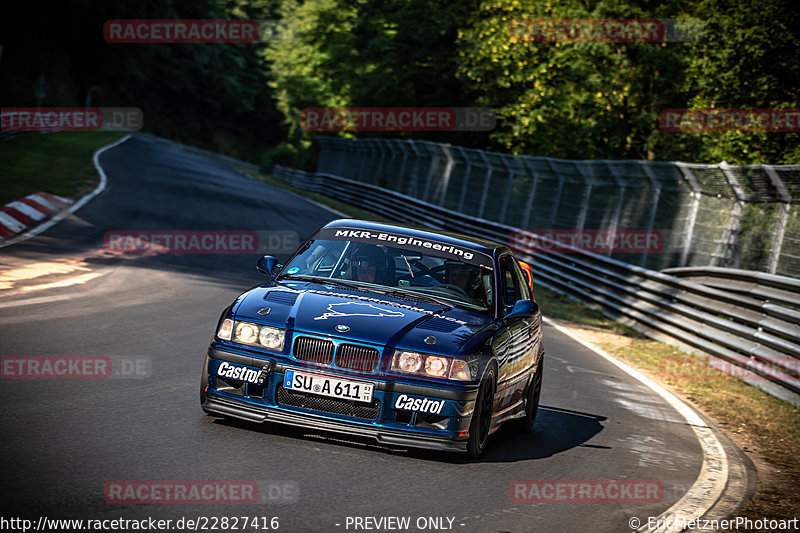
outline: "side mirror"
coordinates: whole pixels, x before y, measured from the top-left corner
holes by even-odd
[[[518,300],[514,305],[510,313],[506,315],[506,319],[534,317],[539,311],[539,306],[535,302],[525,299],[527,300]]]
[[[274,270],[278,267],[284,266],[279,264],[276,258],[272,256],[267,255],[260,258],[257,263],[256,267],[258,271],[270,277],[274,277]]]

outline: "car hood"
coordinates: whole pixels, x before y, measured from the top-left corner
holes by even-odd
[[[454,355],[474,335],[494,322],[490,317],[463,309],[446,307],[438,304],[409,298],[392,296],[373,291],[310,283],[294,283],[292,287],[286,286],[256,287],[242,295],[234,308],[234,318],[293,330],[298,333],[310,333],[443,355]]]

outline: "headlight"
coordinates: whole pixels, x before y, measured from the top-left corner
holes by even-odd
[[[258,336],[258,327],[257,325],[244,322],[239,322],[236,327],[236,341],[250,344],[255,343]]]
[[[262,326],[259,335],[259,342],[264,346],[271,349],[278,350],[282,349],[284,341],[284,330],[278,328]]]
[[[397,369],[406,373],[416,373],[422,366],[423,357],[419,354],[414,352],[401,352],[395,356]],[[393,370],[395,366],[395,361],[393,361]]]
[[[466,381],[471,380],[471,372],[466,362],[461,360],[448,357],[420,353],[408,351],[396,351],[393,357],[390,368],[395,372],[405,373],[431,377],[444,378],[448,378],[453,380]]]
[[[436,356],[427,356],[425,362],[425,370],[426,374],[436,377],[443,377],[446,373],[450,359]]]
[[[228,318],[223,320],[217,332],[217,337],[224,340],[231,340],[233,328],[234,321]]]
[[[264,326],[246,322],[233,321],[232,319],[225,319],[218,330],[217,335],[218,339],[231,340],[237,342],[259,346],[275,351],[282,351],[285,338],[285,330],[269,326]]]

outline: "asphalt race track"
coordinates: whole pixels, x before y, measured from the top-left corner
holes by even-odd
[[[503,430],[494,437],[482,461],[472,463],[453,455],[379,446],[375,442],[284,427],[223,420],[204,415],[199,406],[199,380],[204,355],[220,312],[243,290],[264,279],[255,269],[257,254],[118,255],[103,251],[103,235],[110,230],[296,230],[301,240],[337,215],[313,203],[246,177],[226,166],[156,144],[132,138],[100,156],[109,187],[74,215],[26,242],[0,249],[0,271],[23,273],[0,290],[0,354],[6,356],[108,356],[120,373],[107,379],[0,379],[0,435],[2,516],[92,519],[136,518],[279,517],[279,531],[355,531],[351,517],[409,517],[412,532],[421,518],[425,531],[450,530],[469,532],[576,531],[630,531],[629,518],[657,516],[678,500],[694,482],[701,468],[702,452],[691,426],[659,396],[583,346],[548,326],[545,330],[546,363],[540,412],[534,433],[526,436]],[[118,504],[105,501],[104,485],[119,480],[249,480],[259,484],[258,504]],[[514,502],[508,489],[515,480],[611,480],[653,480],[664,486],[661,501],[544,503]],[[62,272],[37,275],[36,264],[58,262],[65,265]]]

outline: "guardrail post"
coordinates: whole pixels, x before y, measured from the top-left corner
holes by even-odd
[[[434,153],[436,149],[443,151],[440,143],[436,143],[425,141],[419,141],[420,143],[424,143],[427,149],[431,159],[429,167],[428,175],[426,179],[422,196],[416,196],[426,202],[430,202],[431,187],[436,176],[436,169],[438,165],[438,161],[441,157]],[[434,196],[437,190],[441,187],[441,180],[434,190]],[[441,179],[445,179],[443,175]]]
[[[512,191],[515,174],[507,160],[509,156],[503,155],[501,158],[501,162],[506,169],[509,175],[506,186],[505,193],[503,198],[499,215],[497,220],[502,223],[506,223],[506,218],[508,205]]]
[[[485,163],[487,167],[487,171],[483,186],[482,195],[478,212],[476,216],[479,218],[483,218],[484,214],[484,211],[488,195],[489,188],[491,177],[493,170],[492,166],[486,155],[483,151],[479,151],[478,154]]]
[[[415,157],[413,158],[412,165],[412,171],[406,192],[410,196],[418,198],[419,170],[421,155],[416,145],[417,141],[411,140],[407,140],[406,142],[413,152]]]
[[[532,182],[526,203],[521,223],[522,229],[529,229],[531,211],[535,197],[537,186],[540,179],[538,174],[534,168],[531,157],[527,156],[522,156],[522,159],[525,166],[530,172],[532,178]]]
[[[390,174],[387,178],[387,188],[397,191],[399,190],[399,183],[402,178],[402,170],[404,165],[404,161],[400,166],[398,171],[396,160],[398,158],[398,154],[403,154],[403,159],[405,156],[405,150],[399,145],[397,140],[391,139],[387,139],[383,141],[391,153],[390,162],[390,166],[391,170]],[[392,179],[392,178],[394,178],[394,183]]]
[[[552,206],[548,221],[549,229],[554,229],[555,221],[560,203],[564,180],[559,174],[555,167],[551,158],[546,157],[544,158],[550,167],[557,181],[557,190],[552,202]]]
[[[367,179],[370,183],[377,184],[377,175],[376,170],[380,152],[379,143],[379,139],[375,138],[369,138],[367,159],[368,162],[367,167],[367,172],[368,174]]]
[[[397,146],[402,150],[403,154],[400,170],[398,174],[395,190],[402,193],[402,181],[405,176],[405,169],[407,164],[408,158],[408,151],[406,147],[405,141],[399,139]]]
[[[462,147],[455,147],[458,149],[466,163],[466,166],[464,174],[463,183],[459,199],[458,208],[457,207],[458,212],[463,213],[464,209],[465,200],[472,168],[472,163],[471,152]]]
[[[626,187],[625,183],[618,174],[617,170],[612,161],[603,161],[608,169],[618,188],[617,196],[612,216],[607,228],[613,234],[617,232],[625,194],[626,194]],[[606,256],[610,256],[613,250],[609,249],[605,254]]]
[[[731,267],[735,268],[738,263],[738,243],[741,218],[743,214],[745,195],[744,191],[739,184],[737,179],[727,162],[723,160],[719,166],[736,197],[736,201],[730,215],[728,223],[721,243],[720,266],[725,267]]]
[[[771,274],[776,274],[779,263],[785,233],[785,229],[789,219],[792,197],[775,170],[771,166],[765,165],[761,165],[761,167],[770,179],[773,185],[783,201],[779,207],[779,211],[776,223],[775,233],[769,255],[768,266],[768,272]]]
[[[593,182],[585,173],[581,163],[573,161],[573,165],[576,169],[584,182],[584,188],[581,203],[581,207],[575,225],[575,229],[581,232],[583,231],[589,203],[593,188]]]
[[[648,162],[644,161],[639,162],[643,169],[654,190],[653,193],[653,200],[654,204],[648,218],[647,232],[651,232],[654,226],[656,214],[659,206],[661,191],[661,185],[653,173]],[[649,254],[646,246],[644,252],[641,254],[639,262],[640,266],[645,266]]]
[[[680,262],[680,267],[687,266],[688,258],[692,242],[699,206],[701,189],[694,175],[685,163],[675,162],[676,166],[678,167],[687,183],[691,189],[692,202],[690,206],[684,232],[684,242],[681,249]]]
[[[443,206],[446,197],[453,168],[455,165],[455,160],[452,154],[450,145],[444,145],[440,144],[439,146],[446,158],[446,163],[444,173],[440,185],[434,193],[434,200],[438,195],[438,201],[434,202],[441,206]]]

